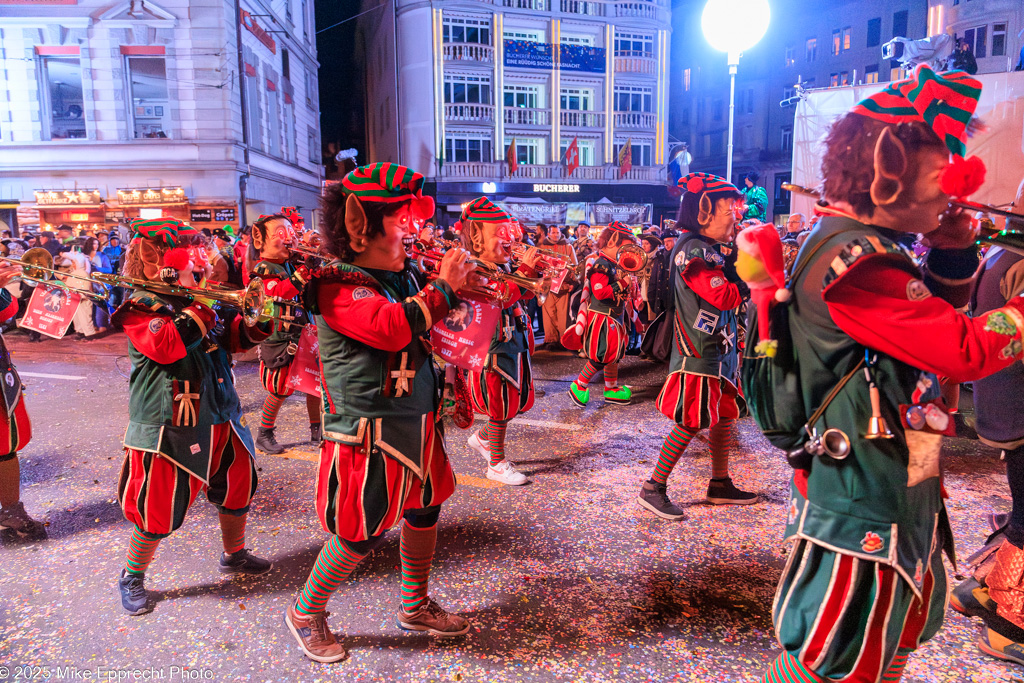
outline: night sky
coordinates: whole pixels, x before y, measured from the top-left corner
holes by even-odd
[[[338,150],[353,147],[365,152],[363,116],[364,103],[361,68],[356,57],[356,20],[349,21],[333,28],[323,30],[332,25],[356,15],[360,10],[360,3],[356,0],[319,0],[315,5],[318,57],[320,62],[319,81],[322,139],[325,146],[332,142],[338,142]]]

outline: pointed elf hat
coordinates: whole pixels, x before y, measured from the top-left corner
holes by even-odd
[[[148,219],[137,218],[131,221],[129,226],[132,231],[142,237],[156,241],[161,241],[172,247],[175,245],[179,232],[186,227],[182,221],[172,218]]]
[[[943,191],[953,196],[964,197],[976,191],[984,181],[985,169],[983,162],[977,158],[965,159],[969,123],[978,105],[983,85],[964,71],[950,71],[937,74],[926,65],[920,64],[910,78],[895,82],[855,105],[851,112],[888,123],[922,122],[930,127],[955,158],[939,179]]]
[[[388,162],[380,162],[375,164],[359,167],[344,176],[341,182],[343,190],[347,195],[355,195],[361,202],[396,203],[411,200],[414,214],[422,220],[433,216],[435,207],[433,198],[422,194],[424,176],[404,166]]]
[[[472,200],[464,208],[460,218],[463,223],[470,221],[479,221],[491,223],[496,223],[511,222],[513,219],[506,211],[496,205],[487,198],[482,196]]]

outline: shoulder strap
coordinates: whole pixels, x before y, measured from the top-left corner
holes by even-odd
[[[853,228],[847,228],[838,231],[827,237],[816,244],[805,254],[803,248],[798,252],[797,257],[792,266],[792,271],[787,278],[787,283],[793,283],[806,267],[813,261],[813,257],[821,251],[825,245],[831,243],[835,237],[847,233],[858,231]]]

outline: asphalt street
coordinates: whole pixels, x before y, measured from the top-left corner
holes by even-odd
[[[353,681],[756,681],[777,653],[770,616],[773,591],[789,549],[782,538],[790,470],[780,452],[772,450],[749,419],[741,421],[741,452],[733,461],[733,477],[739,486],[764,494],[762,505],[721,509],[700,503],[711,471],[706,441],[695,440],[669,482],[674,500],[689,503],[687,521],[672,523],[657,519],[637,506],[634,499],[672,425],[653,406],[666,369],[630,357],[620,375],[635,388],[633,405],[574,407],[565,390],[584,361],[570,354],[536,354],[538,400],[532,411],[510,423],[507,454],[533,482],[523,487],[506,487],[484,479],[484,461],[466,445],[467,433],[449,425],[446,442],[461,484],[442,512],[430,592],[441,604],[470,618],[474,625],[466,638],[446,640],[400,631],[394,624],[399,585],[397,532],[361,566],[329,603],[330,624],[351,651],[350,660],[330,666],[305,660],[282,621],[285,609],[301,587],[326,536],[313,511],[316,450],[309,442],[304,400],[292,397],[281,411],[279,437],[290,449],[279,458],[257,453],[260,485],[249,517],[247,547],[274,562],[273,572],[261,578],[223,578],[217,571],[220,540],[216,512],[200,495],[182,529],[162,543],[146,579],[157,600],[154,612],[136,618],[123,614],[115,587],[130,531],[115,498],[128,412],[126,341],[118,335],[95,341],[58,340],[32,344],[21,334],[7,335],[24,382],[35,437],[21,455],[23,498],[30,513],[47,521],[50,540],[25,545],[5,536],[0,554],[0,680],[90,680]],[[996,451],[964,438],[945,446],[946,489],[960,558],[974,550],[986,534],[985,511],[1010,507],[1005,475]],[[992,660],[974,648],[979,624],[949,611],[943,632],[912,657],[904,681],[985,683],[1024,680],[1024,669]],[[248,424],[256,426],[263,397],[255,362],[242,360],[235,369]]]

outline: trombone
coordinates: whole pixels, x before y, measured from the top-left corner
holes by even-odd
[[[54,280],[59,276],[89,281],[98,284],[104,284],[84,276],[61,272],[53,268],[54,263],[53,256],[45,249],[41,247],[36,247],[26,250],[19,259],[6,256],[0,256],[0,260],[22,266],[22,274],[16,278],[32,287]],[[59,286],[97,301],[106,301],[106,296],[92,291],[69,287],[63,282]]]

